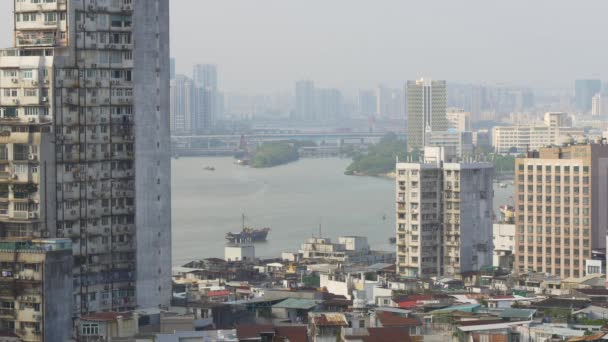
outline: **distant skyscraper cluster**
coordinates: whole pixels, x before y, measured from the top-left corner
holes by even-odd
[[[204,64],[194,65],[192,78],[179,74],[171,81],[171,130],[173,134],[193,134],[209,133],[214,127],[217,121],[223,115],[223,95],[218,88],[218,74],[216,65]]]
[[[533,91],[527,88],[503,86],[469,85],[451,83],[449,86],[448,107],[460,108],[472,114],[471,120],[475,122],[485,120],[498,120],[501,116],[516,112],[524,112],[534,108],[535,104],[535,97]]]
[[[344,110],[344,101],[341,93],[338,89],[332,88],[316,88],[314,82],[310,80],[302,80],[295,83],[295,108],[292,117],[295,120],[305,122],[319,122],[335,120],[343,116]]]
[[[594,96],[600,93],[602,85],[601,84],[601,80],[597,79],[581,79],[575,81],[575,105],[577,110],[584,114],[587,114],[591,112],[593,100]]]
[[[376,110],[375,114],[377,118],[405,120],[406,111],[406,98],[403,89],[399,89],[382,86],[378,86],[376,89]]]

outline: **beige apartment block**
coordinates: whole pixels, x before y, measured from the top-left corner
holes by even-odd
[[[608,224],[608,145],[597,143],[545,148],[528,153],[527,157],[516,159],[515,175],[516,225],[515,270],[522,272],[532,270],[564,277],[584,277],[585,259],[591,259],[591,249],[605,248],[606,240],[606,228]]]

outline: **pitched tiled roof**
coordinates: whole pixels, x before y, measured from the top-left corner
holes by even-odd
[[[418,319],[405,317],[389,312],[377,312],[377,317],[383,327],[404,327],[421,326],[422,324]]]
[[[277,336],[287,338],[291,342],[308,342],[307,331],[307,326],[278,326],[274,328]]]
[[[237,338],[240,340],[249,339],[259,338],[261,333],[267,333],[275,331],[273,325],[268,325],[261,324],[257,325],[236,325]]]
[[[339,313],[322,313],[320,314],[316,314],[312,317],[315,325],[320,326],[347,326],[348,324],[344,315]]]

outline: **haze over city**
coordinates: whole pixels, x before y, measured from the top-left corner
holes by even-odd
[[[352,95],[359,88],[372,87],[380,83],[402,87],[405,80],[426,77],[445,79],[451,82],[494,83],[502,82],[515,85],[565,89],[571,87],[571,80],[578,78],[599,78],[608,76],[608,47],[605,34],[605,16],[608,11],[608,2],[600,0],[585,1],[553,0],[528,1],[524,0],[500,1],[469,0],[463,1],[338,0],[324,1],[265,0],[261,1],[233,0],[171,0],[171,55],[177,59],[177,73],[190,74],[194,63],[216,63],[221,71],[221,84],[225,91],[257,94],[293,90],[293,80],[308,78],[326,86],[340,88]],[[3,0],[0,5],[0,41],[6,48],[12,41],[12,26],[11,17],[13,1]]]
[[[415,1],[377,0],[0,0],[0,341],[5,342],[193,342],[216,341],[337,342],[608,341],[608,51],[605,22],[608,0]]]

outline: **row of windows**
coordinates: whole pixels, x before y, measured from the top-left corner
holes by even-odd
[[[528,244],[533,244],[535,240],[537,244],[543,244],[543,237],[539,236],[535,239],[531,236],[528,236],[527,239],[522,235],[520,235],[518,240],[520,245],[523,245],[527,241]],[[561,239],[557,238],[545,237],[544,240],[546,244],[550,245],[554,244],[559,246],[561,243]],[[590,245],[588,239],[583,239],[582,247],[589,247]],[[573,242],[573,246],[580,246],[580,239],[572,239]],[[570,246],[570,238],[564,238],[563,240],[565,246]]]
[[[570,207],[564,207],[564,208],[557,206],[552,210],[553,206],[538,206],[538,204],[535,208],[532,204],[527,206],[528,213],[532,213],[535,209],[538,214],[541,214],[543,211],[548,214],[552,213],[552,211],[556,214],[565,213],[567,216],[570,212]],[[580,208],[574,207],[572,210],[573,215],[579,215],[581,212]],[[582,209],[582,213],[585,215],[589,214],[590,210],[587,206]],[[518,208],[521,213],[525,210],[525,205],[519,205]]]
[[[544,177],[544,183],[551,183],[553,178],[553,180],[558,183],[561,182],[562,178],[561,176],[555,176],[553,177],[548,175]],[[578,176],[573,176],[572,179],[574,183],[579,183],[581,178]],[[588,176],[584,176],[583,178],[582,176],[583,182],[584,184],[588,184],[590,179]],[[563,179],[565,183],[569,183],[571,178],[569,177],[571,176],[564,176]],[[534,176],[530,175],[526,178],[528,182],[533,182],[534,180]],[[539,182],[543,182],[543,176],[539,175],[537,176],[536,177],[536,181]],[[522,182],[526,179],[524,175],[519,175],[518,178],[519,181]]]
[[[536,197],[528,193],[527,197],[521,193],[518,197],[519,201],[522,202],[527,198],[527,202],[532,202],[536,199],[536,202],[543,202],[547,204],[552,203],[553,197],[548,195],[545,196],[541,195],[536,195]],[[561,196],[555,196],[554,201],[555,204],[561,204],[562,200]],[[588,205],[590,200],[589,197],[583,197],[582,201],[584,205]],[[570,197],[564,196],[563,201],[564,204],[568,204],[571,202]],[[573,197],[572,202],[579,205],[580,201],[579,197]]]
[[[535,230],[533,226],[528,226],[527,232],[531,234],[535,232],[542,235],[543,229],[546,234],[551,234],[560,235],[562,231],[560,227],[545,227],[545,228],[538,226]],[[575,228],[571,230],[570,228],[564,228],[563,231],[565,235],[570,235],[571,231],[575,235],[580,235],[582,230],[583,236],[589,236],[591,230],[587,229],[583,229]],[[524,226],[518,226],[518,230],[520,234],[524,234],[525,232]]]
[[[557,247],[558,248],[546,247],[544,249],[545,254],[553,254],[560,255],[561,253],[561,248]],[[534,249],[531,245],[527,247],[527,252],[528,254],[532,254],[534,253]],[[539,254],[543,254],[543,247],[536,247],[536,253]],[[523,246],[519,246],[519,250],[518,248],[520,254],[524,254],[526,250]],[[564,249],[564,255],[569,256],[570,254],[570,249]],[[579,255],[579,249],[574,249],[572,254],[576,256]],[[587,250],[583,250],[583,254],[584,256],[588,256],[589,255],[589,251]]]
[[[61,22],[66,20],[66,12],[45,12],[41,14],[36,13],[32,12],[33,13],[16,13],[15,18],[16,22],[33,22],[38,21],[38,17],[43,18],[44,22],[52,23],[57,22],[58,18]]]
[[[36,88],[4,88],[1,93],[3,97],[19,97],[20,95],[20,91],[21,89],[22,96],[25,97],[37,97],[39,93],[39,89],[40,91],[40,95],[44,97],[48,97],[48,88],[44,88],[40,89]]]
[[[562,187],[558,186],[553,187],[549,185],[541,186],[543,185],[536,185],[536,193],[543,193],[541,192],[549,193],[553,192],[557,194],[562,192],[566,194],[570,193],[570,187],[566,186]],[[572,186],[572,193],[576,194],[580,193],[580,187],[576,186]],[[527,192],[534,192],[535,189],[533,185],[527,185]],[[526,189],[524,185],[518,185],[518,192],[524,192]],[[583,193],[586,194],[590,193],[589,187],[583,187]]]
[[[528,216],[527,223],[532,224],[534,223],[539,224],[545,223],[546,224],[554,224],[558,225],[562,224],[561,218],[557,217],[552,219],[552,217],[545,217],[543,221],[543,216],[536,216],[536,220],[534,220],[534,216]],[[581,220],[578,218],[572,218],[572,224],[577,226],[581,224]],[[588,218],[584,218],[582,221],[583,225],[587,226],[591,223]],[[570,225],[570,218],[563,218],[563,225]],[[523,215],[518,217],[518,222],[523,223],[525,219]]]
[[[552,166],[547,164],[544,168],[545,172],[550,172],[553,170],[556,172],[562,172],[562,171],[567,173],[571,171],[571,170],[576,173],[580,172],[581,167],[577,166],[573,166],[565,165],[566,166],[558,165]],[[536,165],[536,169],[533,165],[527,165],[527,171],[534,171],[534,168],[538,173],[543,171],[543,165]],[[519,164],[518,169],[523,172],[526,168],[524,164]],[[589,166],[583,166],[582,170],[585,174],[589,172]]]

